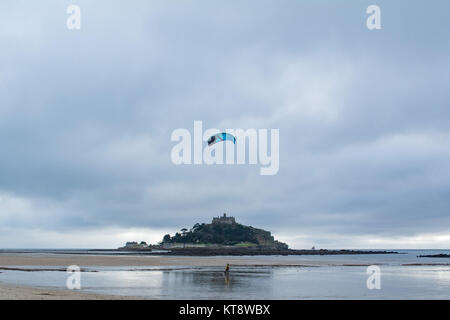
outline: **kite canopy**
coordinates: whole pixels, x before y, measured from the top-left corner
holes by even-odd
[[[233,135],[223,132],[221,133],[220,133],[210,137],[207,142],[208,142],[208,146],[210,146],[216,143],[223,141],[231,141],[235,144],[236,143],[236,139]]]

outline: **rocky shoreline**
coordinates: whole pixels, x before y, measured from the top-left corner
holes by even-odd
[[[353,250],[329,250],[325,249],[311,250],[302,250],[288,249],[284,250],[249,248],[178,248],[174,248],[165,252],[158,251],[158,252],[148,250],[136,249],[127,251],[134,253],[180,256],[253,256],[260,255],[264,256],[275,255],[281,255],[285,256],[292,255],[350,255],[373,254],[399,254],[398,252],[392,251],[385,251]]]
[[[139,248],[101,249],[71,250],[40,250],[40,254],[73,255],[92,255],[94,256],[99,255],[106,256],[115,255],[126,256],[130,255],[171,256],[274,256],[317,255],[357,255],[380,254],[403,254],[395,251],[375,250],[349,250],[345,249],[339,250],[317,249],[316,250],[308,249],[285,249],[253,248],[220,247],[206,248],[180,248],[164,249],[155,247],[151,249],[147,248],[143,249]],[[10,250],[2,253],[18,254],[16,253],[25,254],[29,251],[16,250]]]
[[[450,254],[436,254],[432,255],[422,255],[416,256],[419,258],[425,257],[428,258],[450,258]]]

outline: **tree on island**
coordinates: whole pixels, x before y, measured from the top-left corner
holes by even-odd
[[[161,242],[166,243],[167,243],[171,242],[171,238],[170,234],[166,234],[165,236],[164,234],[163,241]]]
[[[187,230],[186,228],[182,228],[180,231],[182,232],[182,236],[184,240],[186,235]],[[183,241],[183,247],[185,247],[186,243],[186,241]]]

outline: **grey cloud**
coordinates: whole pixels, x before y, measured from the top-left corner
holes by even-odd
[[[5,1],[0,5],[0,173],[0,193],[6,200],[0,203],[1,225],[11,233],[20,228],[38,228],[54,237],[60,236],[60,231],[145,227],[161,230],[174,229],[210,219],[212,215],[228,212],[244,223],[276,231],[280,237],[316,233],[328,244],[355,245],[338,236],[386,238],[450,231],[448,191],[450,174],[448,142],[450,123],[448,84],[450,72],[448,22],[442,15],[450,9],[446,2],[402,1],[395,2],[381,1],[383,29],[372,33],[365,28],[365,3],[356,0],[343,3],[327,1],[286,1],[282,4],[271,1],[188,1],[181,3],[137,1],[132,5],[117,1],[80,1],[83,28],[79,31],[68,31],[65,26],[67,2],[55,1],[36,3]],[[204,128],[280,128],[280,172],[274,177],[260,176],[256,166],[175,166],[170,162],[171,132],[178,127],[192,129],[194,120],[203,120]],[[14,198],[24,205],[18,209],[10,206]]]

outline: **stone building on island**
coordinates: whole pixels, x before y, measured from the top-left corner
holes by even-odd
[[[212,220],[212,224],[217,224],[221,223],[226,224],[234,224],[236,223],[235,218],[231,216],[232,217],[227,217],[225,212],[224,214],[223,212],[223,216],[214,217]]]

